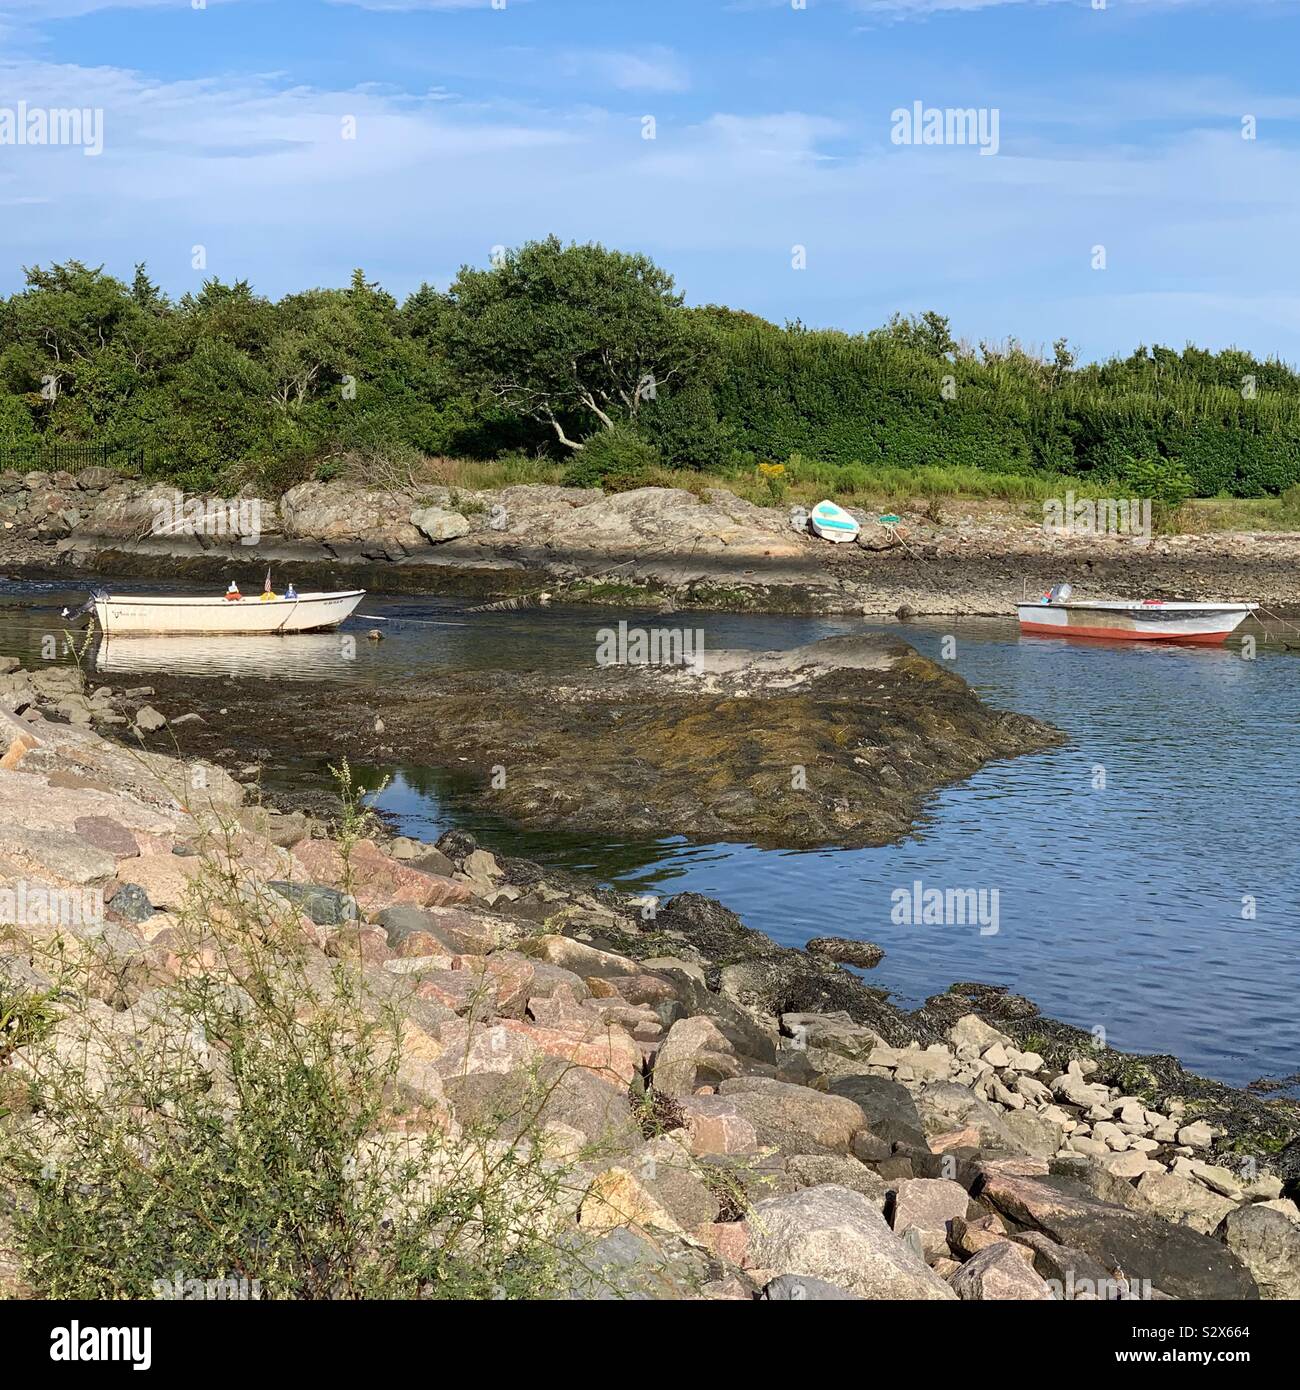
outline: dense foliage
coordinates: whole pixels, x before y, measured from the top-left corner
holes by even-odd
[[[1300,482],[1300,375],[1276,360],[1261,361],[1244,352],[1140,347],[1126,358],[1079,366],[1062,339],[1050,358],[1007,344],[957,344],[941,314],[899,318],[866,336],[782,326],[722,307],[687,308],[668,275],[646,258],[548,239],[503,255],[488,269],[464,268],[445,294],[425,285],[401,304],[358,270],[347,289],[304,291],[272,303],[245,282],[211,282],[173,302],[138,268],[130,285],[78,262],[27,270],[25,289],[0,302],[0,462],[38,458],[44,444],[95,443],[183,485],[282,487],[312,475],[330,476],[344,457],[442,455],[481,459],[521,450],[567,461],[574,478],[622,477],[651,464],[720,471],[800,455],[832,465],[930,467],[1127,480],[1157,474],[1200,495],[1263,496]],[[583,443],[608,434],[592,458]]]

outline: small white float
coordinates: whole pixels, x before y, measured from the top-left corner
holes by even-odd
[[[814,507],[809,516],[809,522],[815,534],[833,543],[852,542],[856,540],[860,531],[860,526],[857,520],[845,510],[830,500],[823,500]]]

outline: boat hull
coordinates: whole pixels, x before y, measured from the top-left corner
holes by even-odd
[[[95,618],[105,636],[142,635],[269,635],[325,631],[336,627],[352,615],[364,595],[364,590],[338,593],[305,594],[293,599],[283,597],[265,601],[253,597],[234,601],[224,599],[144,597],[103,598],[95,600]]]
[[[1018,605],[1019,627],[1024,634],[1131,641],[1154,641],[1210,645],[1222,644],[1254,610],[1254,604],[1044,604],[1037,603]]]

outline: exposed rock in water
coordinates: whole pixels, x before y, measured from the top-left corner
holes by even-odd
[[[391,762],[452,767],[481,777],[483,804],[516,823],[594,834],[616,824],[624,838],[652,840],[671,835],[789,847],[884,845],[910,832],[931,793],[995,760],[1060,744],[1061,734],[1036,720],[987,707],[961,679],[893,638],[868,635],[828,639],[783,653],[705,652],[696,667],[598,665],[594,623],[592,665],[560,674],[521,670],[445,671],[387,692],[335,688],[327,705],[299,708],[292,723],[271,715],[280,698],[274,684],[247,679],[214,694],[204,681],[175,682],[187,706],[206,704],[205,717],[220,727],[188,729],[187,740],[203,749],[246,738],[285,763],[295,760],[303,744]],[[240,729],[209,712],[217,701],[241,707]],[[374,720],[383,716],[382,749]]]
[[[804,947],[808,952],[838,963],[852,965],[862,969],[874,968],[884,957],[885,953],[881,947],[872,943],[839,937],[817,937],[809,940]]]

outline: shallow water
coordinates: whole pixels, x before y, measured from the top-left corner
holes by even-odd
[[[937,660],[954,638],[948,663],[992,702],[1054,722],[1072,739],[1065,748],[989,766],[969,781],[939,793],[918,833],[897,847],[849,851],[775,852],[746,846],[637,843],[508,830],[476,810],[454,773],[396,767],[379,803],[412,835],[430,839],[453,824],[481,830],[494,847],[597,874],[610,883],[666,894],[689,889],[718,896],[752,925],[791,945],[820,934],[851,935],[880,943],[887,957],[870,978],[910,1004],[963,978],[1001,983],[1030,996],[1047,1014],[1102,1031],[1114,1047],[1175,1053],[1194,1069],[1239,1084],[1300,1069],[1300,890],[1293,803],[1300,776],[1300,662],[1262,644],[1255,660],[1243,660],[1240,646],[1204,649],[1022,638],[1011,620],[942,621],[891,628]],[[456,601],[374,596],[342,635],[271,640],[265,649],[176,639],[133,646],[124,640],[88,655],[107,680],[166,671],[179,674],[260,673],[286,682],[286,701],[313,698],[303,682],[352,680],[391,688],[435,665],[561,667],[592,659],[597,628],[620,622],[701,627],[708,645],[776,649],[863,627],[855,620],[691,614],[665,619],[587,609],[559,609],[467,616]],[[65,594],[60,588],[0,583],[0,652],[36,660]],[[894,904],[918,881],[926,888],[984,890],[985,925],[909,925]],[[365,639],[370,627],[388,632],[383,643]]]

